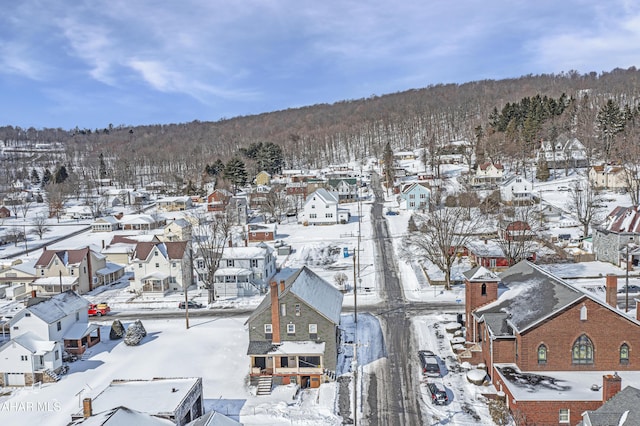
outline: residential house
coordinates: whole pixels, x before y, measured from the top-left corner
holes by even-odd
[[[140,293],[158,293],[165,294],[171,291],[180,291],[192,286],[192,273],[189,244],[186,240],[177,242],[140,242],[136,245],[129,262],[135,274],[135,279],[131,284],[132,289]]]
[[[403,209],[410,211],[423,211],[428,210],[431,192],[427,184],[422,182],[414,182],[406,185],[404,187],[401,191],[400,196],[401,201],[400,206]]]
[[[92,232],[111,232],[119,230],[121,226],[120,221],[116,217],[112,216],[105,216],[95,220],[91,225]]]
[[[163,241],[190,241],[192,234],[192,227],[191,223],[187,220],[183,218],[179,218],[170,221],[164,226],[163,233],[162,237]]]
[[[207,211],[212,212],[221,213],[225,212],[229,201],[233,195],[230,192],[224,189],[216,189],[207,196]]]
[[[587,152],[585,147],[577,138],[568,138],[565,136],[560,136],[555,142],[547,141],[543,141],[537,155],[537,161],[544,159],[550,169],[567,168],[577,168],[586,167],[588,163]]]
[[[629,188],[627,169],[623,166],[596,165],[590,168],[588,177],[589,179],[589,183],[596,188],[602,189],[621,190]]]
[[[249,214],[247,197],[235,195],[230,198],[227,207],[228,217],[231,224],[236,225],[242,226],[247,224]]]
[[[165,197],[157,200],[156,203],[157,209],[160,211],[172,212],[175,211],[183,211],[188,209],[193,206],[191,198],[187,196],[177,196],[175,197]]]
[[[618,266],[624,267],[628,245],[640,245],[640,207],[634,206],[627,207],[617,206],[594,231],[593,236],[593,248],[596,260],[608,262]],[[635,255],[631,255],[628,260],[629,265],[638,266],[640,256]]]
[[[344,177],[340,178],[336,178],[328,179],[326,189],[331,192],[338,195],[338,200],[340,203],[349,202],[355,202],[358,197],[358,187],[356,178],[348,177]]]
[[[537,197],[536,193],[533,189],[533,184],[520,175],[516,175],[507,180],[500,185],[500,195],[503,202],[507,204],[523,204],[532,203]]]
[[[255,246],[233,247],[226,247],[219,262],[219,266],[214,275],[214,286],[216,293],[219,297],[235,297],[250,296],[265,292],[268,282],[276,274],[276,267],[274,249],[265,243],[261,243]],[[196,259],[197,272],[206,272],[205,263]]]
[[[302,387],[319,387],[321,381],[333,379],[337,363],[338,348],[340,344],[340,332],[339,327],[343,296],[340,291],[305,266],[297,271],[285,281],[270,282],[270,292],[247,320],[249,335],[250,376],[254,382],[262,376],[271,376],[275,384],[296,383]]]
[[[298,222],[310,225],[324,225],[342,223],[348,222],[350,216],[348,211],[338,209],[338,199],[336,195],[322,188],[319,188],[308,196],[302,210],[298,215]]]
[[[113,283],[124,275],[124,266],[108,263],[105,256],[89,247],[80,249],[62,250],[44,249],[35,265],[37,278],[31,285],[31,289],[37,290],[39,294],[52,294],[67,290],[71,290],[84,294],[102,285]]]
[[[129,265],[130,258],[135,249],[135,246],[140,242],[160,242],[157,236],[152,234],[143,234],[141,235],[114,235],[112,239],[106,247],[101,250],[101,254],[105,256],[108,262],[123,265]]]
[[[475,187],[494,187],[501,183],[504,177],[504,168],[502,164],[489,161],[477,165],[475,173],[471,178],[470,184]]]
[[[275,240],[277,233],[277,224],[255,223],[251,223],[247,225],[248,230],[247,233],[247,239],[249,243],[256,242],[267,241],[271,241]]]
[[[0,282],[4,288],[6,299],[20,300],[28,296],[33,281],[37,278],[35,265],[36,261],[34,260],[24,261],[17,259],[9,265],[5,266],[0,269]]]
[[[202,377],[188,377],[186,378],[154,378],[150,380],[113,380],[108,387],[95,396],[83,398],[83,410],[71,416],[72,421],[91,418],[93,416],[100,416],[120,407],[171,421],[174,425],[183,426],[204,414],[204,405],[202,383]],[[140,424],[138,423],[120,423],[124,424]],[[142,420],[140,416],[134,419]]]
[[[37,382],[53,382],[59,379],[58,375],[62,369],[62,350],[81,355],[89,348],[100,342],[100,325],[88,323],[88,301],[73,291],[67,291],[55,295],[51,298],[33,297],[29,300],[26,307],[17,313],[11,321],[11,340],[0,347],[0,382],[7,386],[19,386],[30,385]]]
[[[256,176],[254,181],[256,185],[260,186],[261,185],[270,185],[271,181],[271,174],[270,174],[264,170],[259,172]]]
[[[530,262],[522,261],[503,272],[498,276],[482,267],[477,267],[465,273],[465,308],[468,349],[460,354],[460,359],[475,364],[484,363],[494,386],[506,394],[506,400],[517,424],[555,425],[564,423],[576,424],[583,412],[599,408],[615,388],[620,389],[613,372],[633,386],[640,382],[640,320],[617,310],[617,277],[611,274],[606,277],[605,300],[579,289]],[[601,383],[603,392],[593,392],[593,384]]]
[[[640,389],[631,386],[627,386],[609,399],[599,408],[595,410],[588,410],[582,413],[582,420],[577,426],[604,426],[631,425],[640,424],[640,410],[637,408],[640,407]]]

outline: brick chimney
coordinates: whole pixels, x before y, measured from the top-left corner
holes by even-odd
[[[271,318],[272,328],[272,344],[280,343],[280,327],[279,306],[278,289],[278,285],[276,281],[272,281],[270,284]]]
[[[84,398],[83,401],[83,418],[88,418],[92,416],[92,399],[90,398]]]
[[[615,308],[617,308],[617,276],[613,274],[607,274],[606,279],[606,303]]]
[[[616,372],[612,375],[603,375],[603,403],[606,402],[618,393],[621,389],[621,378]]]

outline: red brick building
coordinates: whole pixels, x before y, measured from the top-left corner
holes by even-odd
[[[585,410],[595,410],[621,389],[621,379],[627,385],[640,386],[640,321],[617,310],[617,280],[615,276],[607,276],[606,301],[582,291],[530,262],[523,261],[504,271],[499,277],[481,266],[466,272],[466,340],[474,347],[473,362],[483,362],[497,390],[505,393],[507,403],[517,423],[543,425],[577,424]]]

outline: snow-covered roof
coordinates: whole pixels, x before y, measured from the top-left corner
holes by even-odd
[[[88,335],[101,327],[97,324],[93,323],[89,324],[83,323],[76,323],[67,330],[64,335],[62,339],[73,340],[79,340]]]
[[[515,364],[495,364],[496,370],[517,401],[602,401],[602,390],[595,391],[591,389],[593,385],[602,386],[603,382],[603,376],[613,374],[613,371],[547,371],[521,372]],[[622,379],[622,383],[640,387],[640,371],[623,371],[616,371]]]
[[[88,300],[74,292],[70,290],[55,295],[50,298],[33,305],[25,308],[34,315],[46,322],[50,324],[70,315],[74,314],[79,311],[86,310],[89,304]],[[55,278],[56,281],[60,278]]]
[[[96,426],[118,426],[125,425],[148,426],[171,426],[176,424],[168,419],[165,419],[125,407],[120,406],[106,411],[95,414],[90,417],[73,422],[69,425]]]
[[[343,298],[343,294],[337,289],[308,268],[304,266],[291,276],[287,281],[287,285],[285,291],[289,290],[335,324],[339,324]]]
[[[35,355],[44,355],[54,350],[57,342],[51,341],[43,340],[33,333],[29,331],[19,336],[15,337],[12,341],[16,342],[28,350]]]
[[[165,378],[149,380],[114,381],[92,400],[93,411],[98,413],[109,410],[115,407],[124,406],[144,413],[155,414],[170,414],[174,412],[198,384],[200,378]]]

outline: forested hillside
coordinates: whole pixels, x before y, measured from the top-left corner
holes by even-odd
[[[324,104],[217,121],[138,126],[116,125],[106,123],[103,129],[24,129],[8,126],[0,128],[0,139],[8,147],[29,143],[62,142],[66,153],[63,157],[38,158],[52,169],[64,164],[70,172],[98,173],[98,156],[102,152],[108,173],[125,181],[138,182],[142,172],[146,180],[177,176],[197,182],[210,165],[224,163],[237,156],[246,161],[249,173],[254,173],[258,167],[253,160],[242,155],[252,144],[269,143],[281,147],[285,168],[312,167],[381,155],[386,143],[395,150],[425,147],[431,152],[453,140],[466,139],[476,144],[479,158],[489,156],[496,160],[517,163],[536,148],[538,140],[553,138],[565,133],[578,138],[599,158],[608,161],[631,158],[629,147],[637,145],[636,123],[640,85],[640,72],[634,67],[626,70],[616,69],[610,72],[582,74],[571,72],[555,75],[531,75],[499,81],[488,80],[459,84],[440,85],[358,100],[348,100],[330,105]],[[5,171],[4,182],[30,172],[33,162],[19,165],[17,169]],[[34,160],[12,157],[15,162]]]

